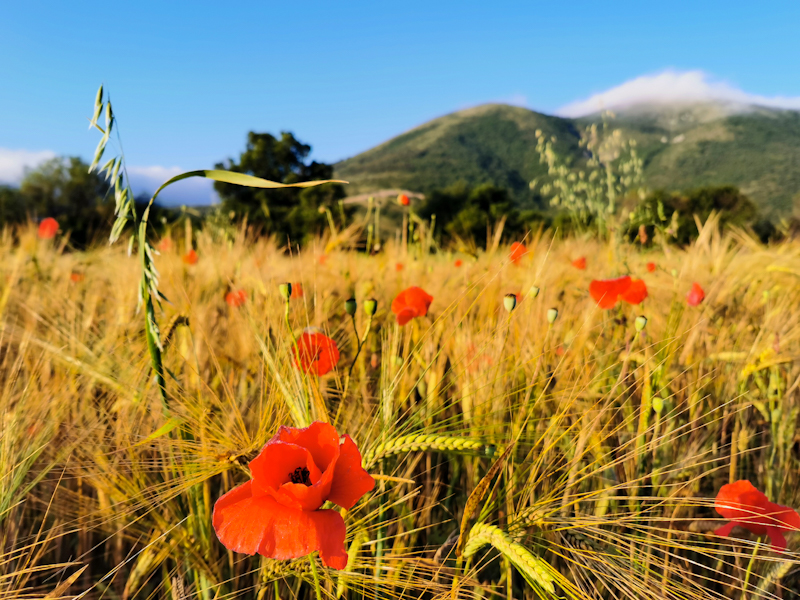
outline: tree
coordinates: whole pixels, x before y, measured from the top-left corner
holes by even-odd
[[[732,225],[742,227],[752,224],[758,215],[757,206],[734,186],[717,186],[700,188],[680,193],[657,190],[649,194],[636,208],[631,215],[629,233],[631,237],[635,236],[640,226],[644,225],[651,236],[656,227],[680,244],[687,244],[697,237],[698,231],[694,216],[705,222],[713,211],[720,214],[719,227]]]
[[[515,206],[507,189],[488,183],[470,189],[465,182],[458,182],[445,188],[434,190],[429,194],[425,202],[419,209],[419,215],[427,220],[436,214],[437,226],[441,226],[449,236],[474,241],[477,246],[485,246],[487,242],[487,233],[492,230],[502,218],[506,218],[505,232],[515,235],[523,228],[519,210]]]
[[[22,197],[18,189],[7,186],[0,186],[0,227],[21,223],[25,221],[26,217],[24,202]]]
[[[341,185],[329,184],[313,188],[273,190],[244,187],[215,181],[214,185],[221,198],[224,210],[233,212],[236,220],[242,221],[246,218],[248,223],[258,226],[266,233],[279,235],[285,241],[302,241],[322,230],[328,222],[321,207],[332,209],[345,194]],[[289,132],[282,132],[279,139],[267,133],[249,132],[245,151],[240,155],[238,164],[230,159],[225,163],[216,164],[216,168],[247,174],[281,183],[293,183],[332,178],[333,166],[306,160],[311,151],[311,146],[301,143]],[[340,211],[331,211],[334,215]]]
[[[96,172],[88,173],[89,165],[77,157],[59,157],[48,160],[35,169],[27,171],[21,184],[20,192],[26,212],[34,219],[53,217],[57,219],[62,229],[71,231],[71,241],[83,246],[100,235],[105,235],[113,217],[113,203],[105,201],[110,185]]]

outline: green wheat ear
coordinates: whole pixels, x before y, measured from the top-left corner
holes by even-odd
[[[484,455],[490,458],[497,453],[497,447],[493,444],[487,444],[479,440],[465,437],[439,435],[435,434],[410,434],[388,440],[365,454],[363,460],[365,467],[374,466],[378,460],[384,457],[396,454],[421,451],[437,451],[447,453]]]
[[[479,523],[472,527],[463,554],[465,558],[470,558],[485,545],[490,544],[508,559],[530,583],[537,585],[551,594],[555,594],[554,578],[551,574],[552,568],[549,564],[533,554],[521,544],[514,541],[506,532],[495,526],[483,523]]]

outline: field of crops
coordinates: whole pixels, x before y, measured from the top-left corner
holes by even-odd
[[[39,240],[34,227],[0,238],[0,406],[0,599],[13,598],[352,598],[641,598],[688,599],[796,597],[796,507],[800,507],[800,453],[796,431],[800,401],[800,243],[762,246],[742,232],[719,233],[712,218],[691,247],[651,247],[585,237],[554,239],[546,233],[525,238],[525,254],[501,244],[476,253],[427,253],[415,244],[388,244],[374,257],[321,240],[290,254],[268,240],[194,232],[194,261],[182,237],[163,244],[154,261],[166,301],[157,313],[166,393],[163,399],[151,368],[139,293],[140,263],[119,245],[71,253],[62,236]],[[325,421],[358,447],[363,473],[345,437],[339,460],[351,459],[350,470],[303,516],[312,524],[324,512],[332,525],[317,530],[293,520],[288,541],[270,541],[269,516],[254,508],[213,511],[220,496],[278,470],[305,493],[321,474],[266,452],[251,472],[249,465],[282,426],[296,428]],[[605,311],[589,293],[591,282],[628,275],[646,282],[647,296],[639,305],[621,300]],[[330,547],[340,513],[346,527],[345,556]],[[433,297],[429,304],[405,295],[405,308],[395,297],[412,286]],[[742,483],[727,488],[727,509],[718,496],[725,485],[747,479],[765,498]],[[694,282],[705,292],[701,302],[686,302]],[[235,552],[250,544],[262,554]]]

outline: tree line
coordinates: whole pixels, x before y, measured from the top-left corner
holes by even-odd
[[[113,196],[106,181],[78,157],[53,158],[26,173],[19,187],[0,186],[0,226],[11,225],[54,216],[76,246],[85,246],[106,237],[114,217]],[[430,190],[424,200],[412,207],[419,218],[430,219],[435,216],[439,240],[443,244],[468,240],[478,246],[484,246],[501,220],[506,236],[518,236],[540,227],[552,228],[568,235],[576,226],[568,213],[542,209],[537,206],[521,206],[513,199],[511,191],[489,183],[473,187],[461,182],[446,187]],[[345,209],[340,202],[345,196],[344,186],[335,183],[304,189],[264,190],[217,182],[213,185],[221,200],[221,209],[237,224],[247,223],[254,231],[275,236],[280,240],[301,243],[322,232],[332,218],[343,226],[355,209]],[[629,207],[630,220],[623,225],[631,238],[644,230],[650,238],[656,229],[666,232],[677,243],[688,243],[697,233],[694,214],[704,220],[714,211],[722,213],[722,225],[754,226],[764,240],[776,235],[775,227],[763,220],[759,221],[756,205],[735,187],[721,186],[678,192],[656,191]],[[218,163],[216,167],[284,183],[290,183],[333,178],[333,165],[308,160],[312,148],[285,131],[276,137],[268,133],[249,132],[244,150],[238,158]],[[178,211],[158,207],[152,223],[178,218]],[[137,204],[144,205],[147,196],[137,198]]]

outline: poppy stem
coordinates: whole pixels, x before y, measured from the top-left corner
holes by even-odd
[[[310,568],[313,578],[314,582],[314,586],[316,594],[316,600],[322,600],[319,578],[316,564],[316,560],[313,553],[308,556],[310,564]]]
[[[358,343],[356,352],[348,372],[348,381],[352,374],[352,371],[362,348],[365,344],[371,328],[373,316],[369,314],[368,319],[363,335],[359,338],[354,315],[351,317],[354,330]]]

